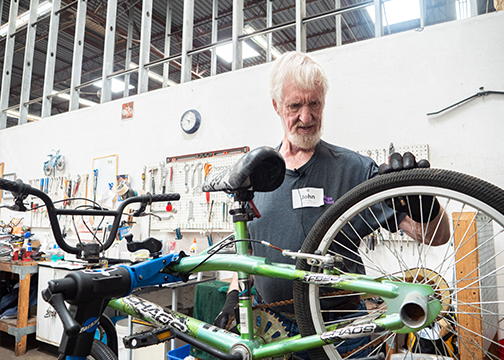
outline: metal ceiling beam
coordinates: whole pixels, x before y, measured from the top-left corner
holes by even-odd
[[[181,61],[182,65],[180,82],[183,83],[191,81],[192,60],[192,56],[187,53],[192,50],[193,42],[193,31],[194,9],[194,0],[184,0],[183,15],[183,21],[182,44],[182,56]]]
[[[15,41],[15,37],[11,36],[16,30],[16,20],[18,13],[18,1],[11,1],[9,16],[9,22],[6,37],[6,41],[2,79],[2,86],[0,96],[0,129],[6,128],[7,122],[7,114],[5,110],[9,107],[9,103],[11,76],[13,60],[13,53]]]
[[[212,13],[212,19],[211,42],[215,44],[218,40],[218,12],[219,0],[213,0]],[[215,76],[217,73],[217,55],[216,50],[215,48],[211,50],[211,55],[210,70],[211,76]]]
[[[29,17],[27,25],[27,31],[25,45],[25,52],[23,68],[22,81],[21,94],[20,98],[19,121],[20,125],[28,123],[28,112],[29,106],[24,106],[24,104],[30,100],[30,96],[31,82],[33,70],[33,63],[36,32],[37,26],[32,26],[37,20],[37,13],[39,4],[39,0],[31,0],[30,3]]]
[[[342,22],[341,24],[342,18],[342,14],[341,16],[340,14],[335,16],[335,26],[336,46],[341,46],[342,44]],[[335,0],[335,9],[337,9],[341,8],[341,0]]]
[[[0,0],[0,26],[3,25],[2,20],[2,16],[4,4],[4,0]]]
[[[150,60],[150,48],[152,19],[152,5],[153,0],[143,0],[142,9],[141,35],[140,42],[140,51],[138,73],[138,88],[137,92],[140,94],[148,91],[148,84],[149,80],[148,75],[148,71],[145,66]]]
[[[75,32],[73,56],[72,67],[72,71],[70,93],[69,111],[77,110],[79,107],[79,92],[76,87],[81,84],[82,61],[83,57],[85,29],[87,6],[87,0],[78,0]]]
[[[54,80],[56,60],[58,33],[59,29],[60,15],[59,10],[61,6],[61,0],[53,0],[53,6],[51,10],[49,29],[48,38],[48,42],[46,58],[46,62],[43,93],[41,117],[43,118],[51,116],[52,99],[47,96],[52,94],[54,84]]]
[[[244,0],[233,0],[233,2],[232,41],[233,54],[232,71],[237,70],[243,68],[243,55],[242,51],[243,47],[243,42],[238,39],[239,36],[243,35],[244,17],[243,13],[244,9]]]
[[[296,50],[300,52],[306,52],[306,23],[303,23],[303,20],[306,16],[306,0],[296,0],[296,13],[295,17],[296,23]]]
[[[102,79],[102,90],[100,102],[103,103],[110,101],[112,97],[112,80],[106,77],[114,71],[114,54],[115,48],[116,26],[117,4],[117,0],[108,0],[107,5],[107,15],[105,32]]]
[[[375,37],[381,37],[383,34],[382,13],[382,0],[374,0],[375,12]]]
[[[171,46],[171,29],[172,21],[173,7],[172,0],[167,0],[166,15],[165,35],[164,52],[164,56],[165,58],[170,56]],[[169,70],[170,64],[168,62],[163,65],[163,80],[162,87],[168,86],[169,78]]]
[[[135,11],[134,2],[137,0],[129,0],[130,6],[127,10],[128,14],[128,24],[126,44],[125,65],[126,69],[130,68],[132,51],[132,44],[134,24],[134,17]],[[124,78],[125,88],[124,87],[123,97],[129,97],[130,74],[126,74]],[[122,6],[126,6],[124,2]]]
[[[272,0],[267,0],[266,11],[266,25],[267,27],[271,27],[273,26],[272,17],[273,15]],[[268,33],[267,36],[266,60],[266,62],[271,62],[272,60],[272,41],[273,41],[272,37],[273,33]]]

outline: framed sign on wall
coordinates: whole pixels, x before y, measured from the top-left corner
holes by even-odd
[[[13,181],[17,180],[16,179],[16,174],[14,173],[10,173],[8,174],[2,174],[2,178],[5,179]],[[3,192],[2,190],[2,201],[6,199],[12,199],[13,197],[12,193],[8,191],[4,190]]]

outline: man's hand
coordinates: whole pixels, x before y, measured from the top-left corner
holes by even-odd
[[[419,223],[422,222],[424,223],[432,221],[438,215],[440,208],[439,202],[433,196],[423,195],[410,195],[405,197],[403,196],[394,198],[395,211],[403,212],[410,216],[414,221]],[[414,155],[410,152],[406,152],[402,157],[400,153],[393,153],[389,159],[389,164],[384,164],[380,165],[378,170],[380,175],[398,171],[416,168],[429,168],[430,164],[428,160],[422,159],[417,162]],[[386,201],[388,207],[392,207],[391,199]]]
[[[221,311],[218,315],[214,321],[214,325],[219,327],[225,329],[230,319],[235,315],[234,310],[237,304],[239,299],[239,295],[238,290],[232,290],[227,294],[226,301]]]

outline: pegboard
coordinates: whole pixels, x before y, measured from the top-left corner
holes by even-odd
[[[55,208],[75,208],[86,204],[90,205],[92,204],[84,200],[63,201],[69,198],[83,198],[90,197],[92,192],[92,180],[88,174],[79,174],[75,175],[65,174],[60,176],[55,176],[31,179],[28,182],[31,186],[45,192],[55,204]],[[30,217],[23,222],[31,227],[40,228],[50,228],[50,222],[48,216],[46,207],[38,207],[44,204],[39,198],[30,196],[28,200],[30,205],[29,207],[34,210],[26,214]],[[71,217],[65,216],[60,218],[63,225],[68,225],[67,223]]]
[[[429,160],[429,150],[428,145],[424,144],[416,145],[411,145],[395,146],[391,143],[389,148],[385,148],[365,149],[356,151],[360,154],[370,157],[379,165],[384,163],[388,163],[389,151],[390,147],[393,147],[392,152],[398,152],[402,154],[408,151],[415,155],[417,160],[424,159]]]
[[[180,193],[180,201],[171,202],[172,210],[167,212],[167,203],[153,203],[150,210],[160,218],[152,217],[151,222],[151,230],[172,230],[177,229],[186,230],[190,229],[205,230],[217,229],[232,230],[234,226],[229,212],[234,202],[233,197],[223,192],[214,192],[206,193],[201,191],[201,187],[206,177],[210,177],[232,165],[248,151],[248,147],[230,149],[171,157],[167,157],[165,161],[157,164],[152,164],[144,167],[145,179],[143,184],[145,192],[156,193]]]

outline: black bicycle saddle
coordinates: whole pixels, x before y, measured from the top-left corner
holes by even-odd
[[[234,164],[222,171],[208,178],[202,185],[202,191],[207,192],[222,191],[238,196],[236,200],[243,201],[251,200],[255,191],[262,192],[269,192],[278,188],[283,182],[285,175],[285,161],[279,152],[273,148],[264,146],[255,149],[247,153]],[[251,194],[252,197],[248,198]]]

